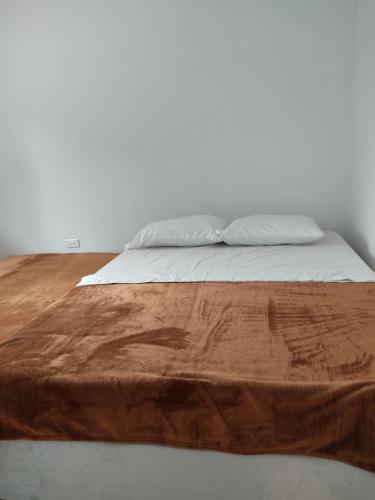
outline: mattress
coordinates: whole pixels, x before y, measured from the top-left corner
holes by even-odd
[[[375,470],[375,446],[373,416],[375,411],[375,286],[371,283],[154,283],[85,287],[73,286],[82,274],[91,273],[114,256],[108,255],[65,254],[19,257],[0,262],[0,312],[2,320],[0,343],[0,435],[1,439],[82,440],[159,443],[200,449],[204,448],[244,454],[263,453],[303,454],[335,459]]]
[[[223,244],[198,247],[180,247],[133,249],[122,253],[94,274],[83,277],[79,285],[87,285],[121,283],[163,282],[193,282],[208,281],[212,282],[271,281],[320,281],[325,282],[348,281],[360,282],[375,281],[375,273],[367,266],[338,233],[328,231],[322,239],[314,243],[302,245],[264,246],[231,246]]]
[[[1,498],[11,500],[193,500],[372,500],[375,488],[375,474],[340,462],[320,458],[286,455],[242,455],[150,445],[90,442],[20,441],[0,441],[0,486]]]

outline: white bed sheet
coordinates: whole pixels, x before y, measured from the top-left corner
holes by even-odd
[[[173,447],[154,445],[84,442],[21,441],[0,441],[0,497],[9,500],[209,500],[370,500],[374,497],[375,483],[375,474],[346,464],[321,458],[287,455],[253,455],[248,456],[201,450],[178,449]]]
[[[265,246],[230,246],[223,244],[198,247],[169,247],[126,250],[94,274],[83,277],[78,285],[89,285],[123,283],[167,282],[233,281],[318,281],[325,282],[348,281],[360,282],[375,281],[375,274],[343,239],[338,233],[327,231],[322,239],[314,243],[301,245]]]

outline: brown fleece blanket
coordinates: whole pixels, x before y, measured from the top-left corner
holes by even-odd
[[[0,438],[95,440],[162,443],[194,448],[205,448],[246,454],[263,453],[304,454],[338,459],[375,471],[375,284],[335,283],[178,283],[73,287],[82,275],[92,273],[112,258],[110,254],[64,254],[15,257],[0,261]]]

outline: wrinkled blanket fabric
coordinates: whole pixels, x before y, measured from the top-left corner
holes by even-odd
[[[267,453],[302,454],[336,459],[375,471],[375,283],[150,283],[75,287],[81,276],[92,273],[113,258],[115,254],[42,254],[7,258],[0,262],[0,439],[85,440],[157,443],[246,454]]]

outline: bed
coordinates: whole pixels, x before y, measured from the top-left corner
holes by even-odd
[[[15,474],[23,470],[32,475],[20,456],[48,456],[57,469],[59,449],[74,459],[81,452],[86,465],[103,445],[105,450],[96,467],[104,467],[105,456],[122,457],[126,464],[143,464],[153,475],[161,463],[173,470],[181,456],[189,471],[199,464],[216,476],[224,472],[229,484],[242,466],[252,479],[259,498],[280,498],[280,488],[285,488],[285,498],[303,497],[328,498],[365,498],[375,485],[375,469],[375,275],[336,233],[327,233],[322,241],[309,245],[256,249],[227,247],[135,250],[119,254],[50,254],[14,257],[0,261],[0,311],[1,319],[0,358],[0,452],[13,465],[0,475],[0,485],[10,498],[27,498],[23,485],[16,487]],[[200,474],[201,498],[228,498],[223,489],[210,488],[213,479]],[[316,483],[307,494],[304,484],[309,470],[323,478],[322,467],[327,477],[321,491]],[[127,491],[128,498],[152,498],[142,481]],[[238,484],[233,498],[248,498],[249,483]],[[277,477],[294,468],[287,483],[278,484]],[[49,484],[36,498],[61,498],[47,492]],[[86,498],[78,486],[73,498]],[[164,488],[179,488],[176,478]],[[164,444],[183,448],[179,450],[158,446]],[[153,495],[163,497],[161,489]]]

